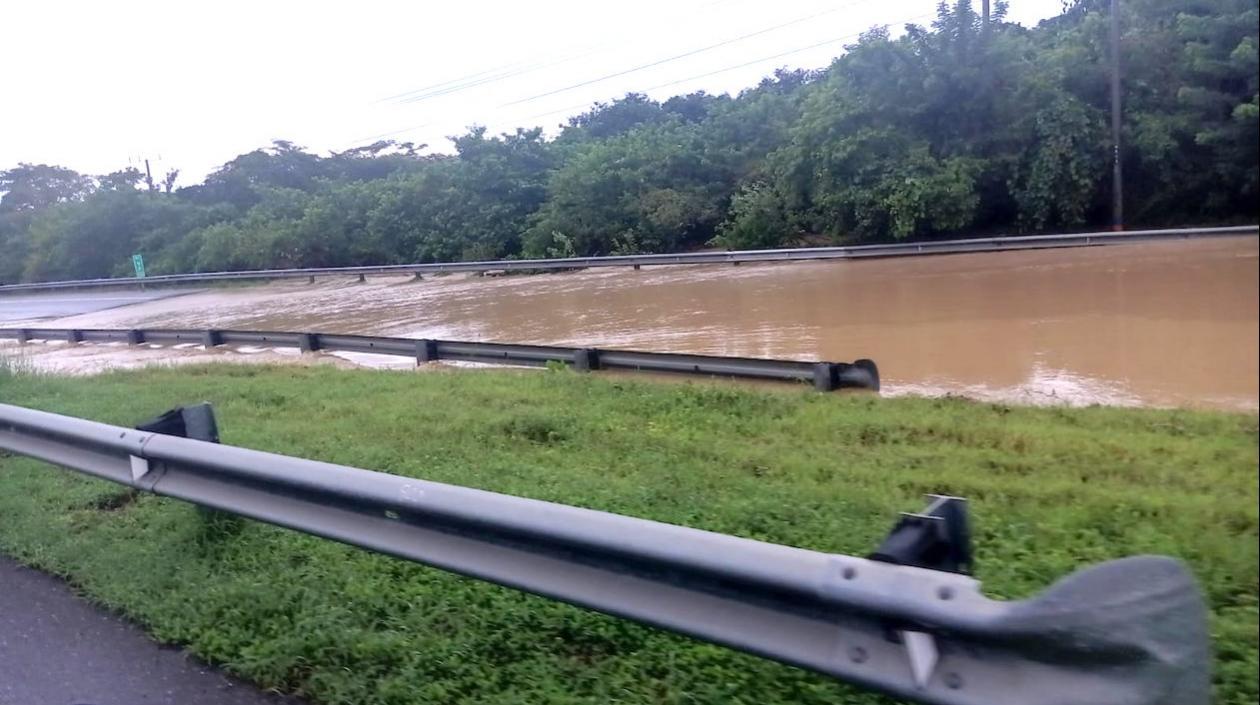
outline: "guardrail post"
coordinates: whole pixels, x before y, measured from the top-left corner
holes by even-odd
[[[423,276],[421,272],[414,272],[413,275],[413,280],[415,281],[419,281],[423,280]]]
[[[814,388],[819,391],[832,391],[837,388],[838,380],[838,365],[830,362],[819,362],[814,364],[813,373],[813,380]]]
[[[365,276],[365,274],[361,273],[358,276],[358,282],[363,283],[366,281]]]
[[[206,330],[203,334],[203,344],[205,348],[209,349],[222,344],[222,335],[221,331],[215,330]]]
[[[83,342],[83,335],[81,330],[75,329],[71,329],[66,332],[67,342],[74,344],[75,343]]]
[[[310,275],[309,277],[308,275],[308,284],[313,284],[315,283],[315,279],[314,275]]]
[[[317,334],[309,333],[299,333],[298,340],[300,352],[307,353],[320,350]]]
[[[131,329],[126,332],[126,340],[129,345],[137,345],[143,343],[145,339],[143,331],[138,329]]]
[[[25,343],[29,341],[31,337],[29,329],[18,329],[16,333],[16,338],[19,343]]]
[[[633,270],[637,271],[641,270],[641,265],[639,264],[634,264],[633,266]]]
[[[575,350],[573,366],[576,371],[590,371],[600,369],[599,358],[599,350],[592,348]]]
[[[426,339],[416,340],[416,361],[418,365],[438,360],[439,358],[437,346],[437,341]]]

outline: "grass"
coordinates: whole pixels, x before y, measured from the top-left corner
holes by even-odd
[[[0,384],[4,384],[12,380],[23,377],[29,377],[34,375],[34,371],[29,361],[25,356],[15,352],[11,352],[0,349]]]
[[[1257,702],[1257,416],[1170,410],[1019,408],[950,399],[895,399],[742,388],[727,384],[663,384],[559,372],[437,372],[424,374],[300,367],[209,366],[123,372],[78,379],[0,375],[0,400],[131,426],[174,405],[208,399],[217,406],[223,442],[610,511],[826,551],[863,555],[878,543],[899,511],[917,509],[928,491],[962,495],[972,499],[979,578],[993,597],[1024,597],[1086,564],[1139,553],[1170,554],[1190,563],[1211,602],[1218,702],[1239,705]],[[0,551],[67,578],[87,596],[138,621],[154,634],[263,685],[328,703],[879,703],[888,701],[813,674],[441,572],[256,523],[209,523],[189,505],[124,489],[26,459],[0,457]]]

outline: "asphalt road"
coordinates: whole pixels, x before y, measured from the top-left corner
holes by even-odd
[[[0,555],[0,705],[301,705],[299,700],[267,694],[231,678],[178,650],[153,643],[139,628],[76,597],[64,582],[20,565]]]
[[[38,320],[86,313],[192,293],[197,290],[179,289],[164,289],[142,292],[100,291],[96,292],[10,295],[0,295],[0,323]]]

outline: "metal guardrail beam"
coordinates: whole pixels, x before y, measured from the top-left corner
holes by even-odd
[[[839,389],[866,389],[878,391],[880,384],[878,368],[872,360],[860,359],[853,362],[815,362],[548,346],[315,333],[185,329],[130,329],[126,330],[82,329],[10,328],[0,330],[0,339],[81,342],[112,342],[178,344],[194,343],[212,347],[223,344],[255,344],[300,348],[303,352],[324,351],[366,353],[414,358],[418,364],[439,360],[450,360],[525,366],[543,366],[551,362],[568,365],[584,371],[603,369],[806,382],[823,392]]]
[[[974,579],[959,574],[783,546],[613,514],[127,428],[0,404],[0,448],[142,490],[319,536],[614,615],[805,668],[917,702],[950,705],[1206,705],[1210,695],[1208,630],[1203,600],[1189,572],[1174,559],[1149,556],[1112,561],[1077,571],[1030,599],[1006,602],[985,598]],[[882,550],[905,544],[894,537]]]
[[[1260,234],[1260,225],[1242,226],[992,237],[954,240],[852,246],[590,257],[550,259],[508,260],[319,268],[255,270],[149,276],[143,279],[114,278],[2,285],[0,293],[98,287],[137,286],[241,280],[260,280],[327,276],[414,275],[465,272],[560,270],[602,267],[629,267],[708,264],[835,259],[850,259],[1090,246],[1196,237],[1253,236]]]

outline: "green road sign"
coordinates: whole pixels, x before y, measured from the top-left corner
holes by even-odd
[[[135,272],[136,278],[145,278],[145,270],[142,255],[138,254],[134,254],[132,257],[132,261]]]

